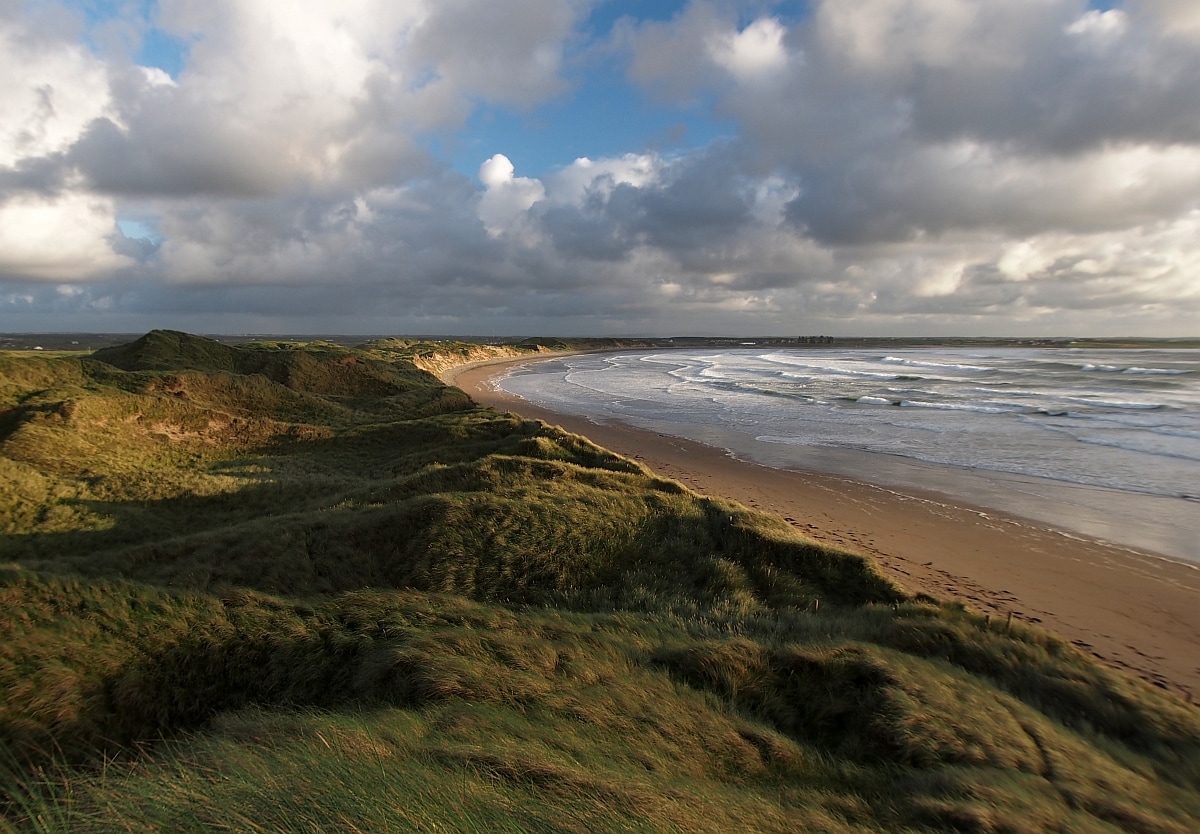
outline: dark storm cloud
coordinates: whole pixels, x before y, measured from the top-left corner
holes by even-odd
[[[252,196],[270,194],[283,184],[275,171],[275,160],[263,157],[250,137],[240,142],[207,126],[188,131],[178,124],[165,131],[154,125],[135,135],[122,130],[109,119],[96,119],[72,148],[68,159],[97,191],[115,195],[164,197],[206,195]]]
[[[21,193],[51,196],[61,191],[65,184],[67,169],[61,157],[53,156],[19,160],[15,166],[0,169],[0,202],[7,196]]]
[[[539,220],[559,251],[566,255],[614,261],[625,257],[637,246],[651,246],[680,257],[709,248],[720,242],[737,240],[753,219],[738,167],[726,148],[719,148],[664,169],[660,180],[642,185],[613,181],[611,175],[601,175],[578,205],[551,205],[539,214]]]

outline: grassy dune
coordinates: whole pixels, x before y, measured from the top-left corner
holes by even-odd
[[[236,347],[157,330],[131,344],[85,356],[0,356],[0,831],[767,831],[1190,832],[1200,827],[1200,710],[1095,663],[1043,630],[1000,624],[894,587],[864,559],[807,541],[781,520],[700,495],[562,430],[476,407],[461,391],[444,386],[419,367],[480,349],[385,340],[350,349],[328,344],[254,343]]]

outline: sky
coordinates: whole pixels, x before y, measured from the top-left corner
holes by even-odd
[[[530,335],[777,335],[1200,336],[1200,4],[1193,0],[789,0],[38,0],[0,0],[0,332],[141,332],[160,326],[202,333]]]

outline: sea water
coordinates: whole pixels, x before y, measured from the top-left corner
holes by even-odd
[[[965,503],[1002,510],[1119,544],[1200,562],[1200,350],[1026,349],[970,349],[820,350],[751,348],[734,350],[671,350],[573,356],[517,368],[496,382],[502,389],[559,412],[580,415],[597,422],[616,420],[724,448],[737,457],[775,467],[815,469],[881,484],[943,492]]]

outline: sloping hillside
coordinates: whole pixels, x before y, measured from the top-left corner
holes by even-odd
[[[254,343],[238,346],[158,330],[130,344],[80,357],[0,356],[0,744],[0,831],[360,830],[553,831],[1194,831],[1200,824],[1200,711],[1094,663],[1044,631],[995,623],[892,586],[864,559],[803,540],[786,522],[696,494],[574,434],[479,407],[414,364],[430,353],[471,351],[389,340],[352,349],[326,344]]]

